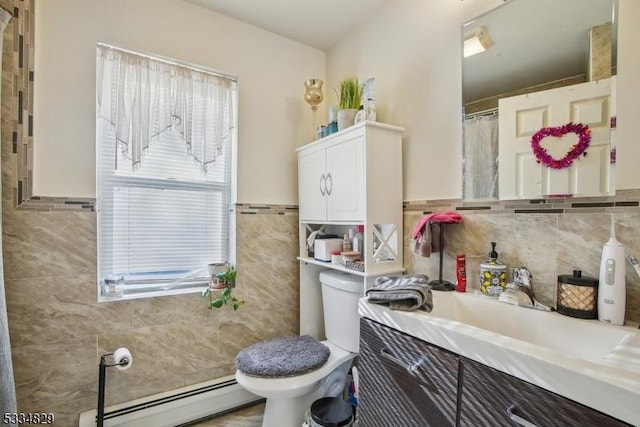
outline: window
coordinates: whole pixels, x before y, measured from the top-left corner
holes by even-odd
[[[229,260],[229,214],[232,156],[236,136],[235,119],[237,92],[234,78],[105,45],[97,44],[97,148],[98,286],[99,301],[137,298],[200,291],[209,281],[208,265]]]

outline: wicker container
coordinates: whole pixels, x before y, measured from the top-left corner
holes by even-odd
[[[587,319],[597,319],[597,301],[598,279],[586,276],[582,276],[581,270],[574,270],[572,275],[558,275],[557,298],[557,311],[561,314],[573,317]]]

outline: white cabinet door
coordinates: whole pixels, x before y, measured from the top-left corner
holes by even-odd
[[[339,221],[345,220],[364,221],[365,217],[365,182],[364,159],[364,137],[360,136],[354,139],[329,147],[326,151],[326,171],[328,196],[327,197],[327,219]]]
[[[300,153],[298,164],[299,184],[298,190],[299,196],[299,218],[303,221],[311,220],[318,221],[324,221],[326,218],[326,192],[325,155],[325,149],[308,153]]]
[[[615,189],[611,174],[610,151],[611,79],[606,79],[501,99],[499,103],[499,197],[504,200],[569,195],[592,196],[613,194]],[[571,166],[559,169],[550,168],[538,163],[531,146],[531,137],[542,128],[561,126],[570,122],[586,125],[591,129],[591,141],[586,150],[587,154],[576,159]],[[576,133],[570,133],[561,138],[544,137],[539,144],[555,159],[562,159],[578,140]]]

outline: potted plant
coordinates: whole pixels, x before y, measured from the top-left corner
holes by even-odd
[[[239,299],[232,295],[232,290],[235,286],[235,282],[238,271],[231,267],[228,270],[215,272],[212,277],[209,287],[203,291],[203,296],[209,297],[209,309],[220,308],[224,305],[231,304],[235,312],[246,302],[243,300]],[[218,297],[216,293],[217,290],[222,290]]]
[[[339,82],[339,92],[337,92],[339,106],[338,117],[338,130],[344,129],[354,124],[354,120],[360,106],[363,92],[363,86],[356,77],[348,77]]]

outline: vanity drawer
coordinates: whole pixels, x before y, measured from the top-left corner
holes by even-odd
[[[496,426],[559,427],[612,426],[628,426],[628,424],[539,387],[466,358],[462,357],[460,365],[461,374],[460,409],[460,426],[471,427],[483,426],[492,427]]]
[[[362,318],[360,325],[361,336],[359,362],[360,380],[358,416],[360,425],[368,427],[383,426],[452,426],[456,424],[456,402],[459,356],[455,354],[367,319]]]

